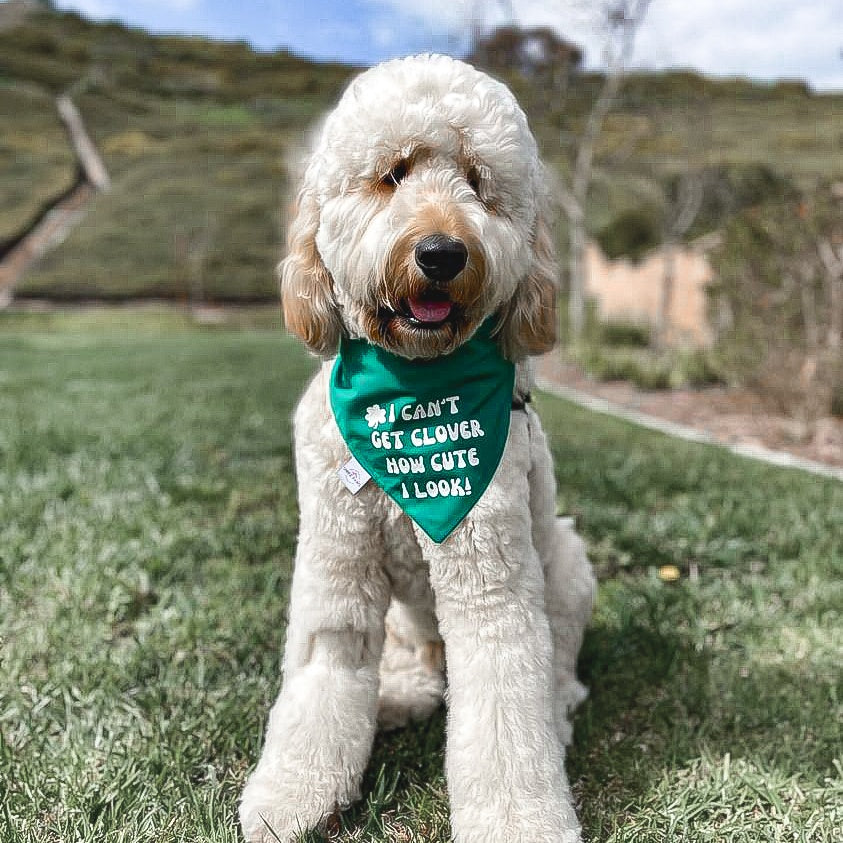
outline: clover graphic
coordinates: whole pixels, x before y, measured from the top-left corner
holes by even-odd
[[[386,410],[377,404],[367,407],[365,419],[369,427],[376,428],[381,424],[386,423]]]

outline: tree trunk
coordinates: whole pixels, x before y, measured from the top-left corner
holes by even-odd
[[[56,98],[56,104],[59,115],[65,126],[74,149],[78,160],[87,181],[100,191],[107,191],[110,187],[110,180],[105,166],[96,148],[88,134],[78,110],[68,95],[62,95]]]
[[[801,279],[800,290],[802,302],[802,311],[807,347],[812,353],[816,353],[819,346],[820,336],[814,285],[814,273],[810,267],[806,266],[801,269]]]
[[[829,241],[823,240],[819,244],[819,253],[824,266],[829,314],[829,322],[827,334],[827,344],[830,349],[835,350],[840,349],[843,344],[843,247],[838,248],[837,254]]]
[[[664,265],[662,278],[661,293],[653,340],[656,349],[661,350],[666,347],[671,325],[671,312],[674,295],[677,263],[677,246],[675,242],[667,242],[664,246]]]
[[[582,339],[585,327],[585,302],[586,270],[585,251],[586,243],[584,218],[581,212],[568,216],[569,226],[569,301],[568,305],[569,327],[569,340],[575,342]]]

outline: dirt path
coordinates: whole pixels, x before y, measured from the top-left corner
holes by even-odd
[[[0,307],[7,306],[11,301],[14,288],[28,268],[34,264],[43,254],[60,244],[84,213],[84,207],[96,191],[87,181],[81,181],[66,195],[46,211],[26,235],[19,240],[6,254],[0,262]]]
[[[83,215],[85,206],[96,192],[108,190],[110,182],[106,169],[95,147],[86,130],[80,114],[67,94],[56,98],[56,107],[67,132],[79,165],[79,176],[75,185],[69,190],[57,196],[21,234],[0,260],[0,308],[8,306],[12,300],[14,288],[24,274],[44,253],[60,244]]]
[[[603,402],[603,411],[611,412],[615,409],[640,423],[647,423],[641,416],[692,429],[686,437],[723,445],[745,455],[763,458],[765,450],[776,453],[766,455],[769,461],[786,464],[803,460],[831,467],[833,476],[843,479],[843,419],[830,417],[807,423],[770,411],[761,398],[747,390],[716,388],[697,390],[643,391],[625,382],[599,382],[588,377],[577,366],[563,361],[557,350],[537,360],[536,373],[539,384],[550,388],[557,386],[574,391],[577,395]],[[790,455],[790,460],[775,454]]]

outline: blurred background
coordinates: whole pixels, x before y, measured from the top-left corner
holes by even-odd
[[[225,319],[224,306],[275,302],[274,266],[282,252],[289,163],[311,125],[359,68],[392,56],[432,49],[468,59],[509,83],[524,106],[556,181],[565,367],[557,377],[626,381],[646,390],[728,385],[794,423],[777,436],[835,461],[843,444],[837,419],[843,412],[843,221],[843,24],[836,3],[778,0],[760,9],[748,0],[690,6],[677,0],[576,2],[436,0],[417,5],[398,0],[315,0],[310,3],[206,0],[89,0],[50,2],[6,0],[0,6],[0,303],[8,308],[88,302],[168,301],[187,306],[202,319]]]
[[[537,390],[534,398],[555,460],[558,512],[575,517],[601,585],[578,668],[591,696],[580,710],[565,763],[587,840],[615,843],[662,841],[839,842],[843,818],[843,760],[840,755],[843,574],[843,16],[840,0],[511,2],[468,0],[139,0],[5,1],[0,15],[0,840],[39,843],[124,841],[236,843],[236,800],[258,755],[266,712],[276,695],[298,521],[291,433],[293,408],[317,362],[281,328],[275,267],[283,252],[290,163],[304,146],[309,129],[361,67],[391,56],[432,48],[470,59],[511,86],[528,114],[554,184],[561,288],[560,347],[537,362],[545,385],[578,389],[581,404],[597,397],[702,429],[721,442],[763,445],[821,462],[808,474],[656,433]],[[444,843],[451,840],[443,765],[445,716],[378,737],[359,804],[340,818],[332,840]]]

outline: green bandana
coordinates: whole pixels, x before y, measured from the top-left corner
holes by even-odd
[[[490,336],[491,326],[486,322],[473,338],[449,355],[427,360],[408,360],[361,340],[343,339],[330,381],[330,399],[337,425],[352,454],[373,479],[436,543],[442,542],[465,517],[487,488],[501,459],[508,434],[515,373],[513,364],[505,359]]]

